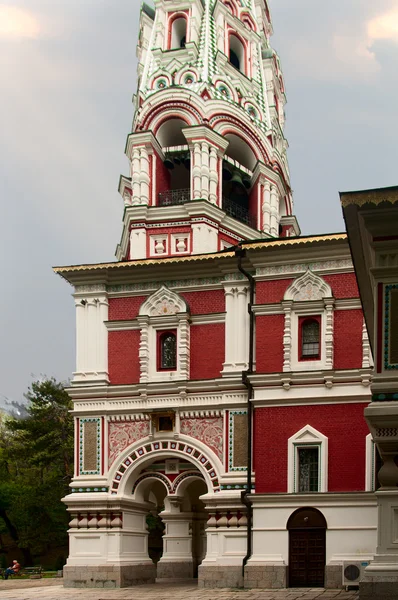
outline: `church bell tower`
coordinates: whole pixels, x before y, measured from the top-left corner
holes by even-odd
[[[154,0],[155,8],[142,4],[138,50],[138,85],[132,131],[127,137],[126,150],[131,176],[121,176],[119,190],[124,202],[123,232],[116,254],[119,261],[217,252],[244,240],[299,235],[300,231],[293,213],[293,204],[286,153],[287,143],[283,135],[285,94],[283,77],[278,56],[270,45],[272,26],[267,0]]]

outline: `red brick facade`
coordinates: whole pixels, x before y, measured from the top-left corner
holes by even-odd
[[[328,491],[333,492],[361,491],[365,490],[365,438],[369,431],[363,416],[364,403],[347,404],[328,404],[305,406],[287,406],[256,409],[254,421],[254,449],[256,480],[256,493],[287,493],[288,447],[288,439],[305,426],[310,425],[328,438]]]
[[[190,339],[190,372],[192,380],[209,379],[219,378],[223,365],[225,352],[224,347],[225,328],[224,324],[210,324],[204,325],[191,326]]]

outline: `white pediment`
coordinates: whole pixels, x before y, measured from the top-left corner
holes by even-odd
[[[293,281],[293,282],[286,291],[284,296],[284,300],[299,301],[307,301],[322,300],[323,298],[332,297],[332,291],[330,286],[320,277],[315,275],[309,268],[303,275]]]
[[[187,303],[177,294],[166,287],[164,285],[147,298],[145,302],[141,305],[139,313],[140,316],[165,316],[174,315],[178,313],[188,313],[188,308]]]

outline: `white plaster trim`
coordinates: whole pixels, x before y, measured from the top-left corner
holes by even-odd
[[[135,330],[139,330],[140,326],[137,320],[125,321],[121,320],[119,321],[109,321],[105,322],[105,325],[108,331],[120,331]]]
[[[310,425],[306,425],[295,434],[288,439],[288,493],[297,493],[298,485],[298,468],[294,468],[297,463],[299,448],[311,447],[315,446],[319,448],[319,492],[327,492],[328,472],[328,438]]]
[[[284,347],[284,357],[283,372],[295,371],[324,370],[333,368],[333,356],[334,352],[333,343],[333,309],[335,301],[330,286],[321,278],[313,273],[308,269],[305,274],[293,281],[285,293],[282,305],[285,315],[285,323],[283,343]],[[320,316],[321,320],[320,359],[314,360],[300,360],[298,344],[299,336],[299,318],[306,316]]]
[[[191,325],[203,325],[215,323],[225,323],[225,313],[213,313],[215,314],[210,314],[196,315],[191,317]]]
[[[188,307],[186,302],[177,294],[163,286],[145,300],[140,308],[137,320],[141,330],[141,336],[139,349],[140,371],[140,383],[161,381],[189,380],[190,356],[189,351],[190,331]],[[168,329],[177,329],[177,365],[175,370],[157,371],[157,332]]]
[[[245,406],[248,397],[243,393],[230,394],[227,392],[222,394],[205,394],[159,395],[128,397],[104,399],[99,399],[96,397],[92,399],[74,400],[74,407],[73,414],[76,416],[88,416],[100,414],[105,415],[109,415],[111,419],[128,420],[132,418],[136,419],[144,411],[157,409],[161,409],[165,410],[183,408],[185,413],[193,411],[202,414],[209,412],[212,413],[227,409],[238,409]],[[178,383],[175,384],[179,387]]]

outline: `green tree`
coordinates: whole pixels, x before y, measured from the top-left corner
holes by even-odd
[[[64,505],[59,501],[68,491],[68,485],[73,474],[73,419],[70,413],[72,403],[62,384],[52,379],[34,382],[25,397],[27,401],[26,410],[27,414],[23,419],[10,416],[2,419],[0,426],[0,530],[6,529],[9,536],[22,551],[26,565],[32,563],[32,556],[40,554],[49,548],[65,546],[67,541],[67,515]]]

